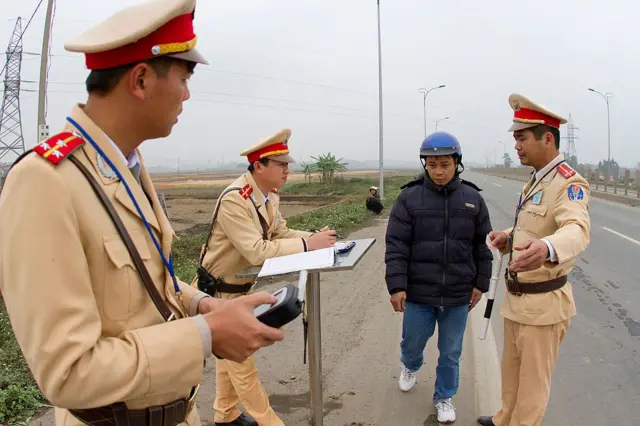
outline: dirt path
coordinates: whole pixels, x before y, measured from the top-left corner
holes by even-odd
[[[436,336],[430,340],[425,353],[425,364],[418,374],[418,383],[412,391],[406,394],[399,391],[397,385],[400,364],[399,355],[402,316],[392,311],[384,281],[384,235],[386,228],[386,219],[376,219],[371,226],[353,233],[349,239],[374,237],[378,240],[354,271],[323,274],[321,278],[322,294],[321,300],[322,318],[324,402],[324,424],[328,426],[359,425],[437,425],[431,399],[437,359]],[[287,425],[308,425],[308,366],[303,364],[303,338],[301,321],[297,320],[285,327],[286,341],[258,352],[256,358],[262,381],[270,397],[271,404]],[[473,311],[466,336],[461,370],[460,391],[456,398],[458,409],[458,425],[474,425],[479,403],[483,414],[494,410],[498,400],[499,374],[495,344],[491,337],[485,341],[479,341],[477,335],[484,306],[483,302]],[[213,426],[214,368],[211,362],[207,369],[207,377],[198,399],[203,424]],[[282,283],[266,285],[261,289],[274,292]]]
[[[392,311],[384,281],[384,235],[386,228],[386,219],[374,219],[370,226],[351,234],[349,239],[375,237],[377,241],[354,271],[323,274],[321,278],[322,293],[321,302],[322,317],[324,405],[324,425],[329,426],[401,425],[405,426],[436,425],[435,411],[431,402],[437,357],[436,342],[437,336],[431,339],[425,352],[425,364],[418,374],[418,385],[408,393],[399,392],[397,385],[400,364],[399,349],[402,316]],[[288,426],[309,425],[308,384],[308,366],[303,364],[303,339],[301,319],[285,326],[286,341],[257,352],[256,358],[262,381],[270,397],[271,404]],[[476,415],[491,413],[498,408],[499,398],[500,372],[492,329],[484,342],[477,338],[485,303],[481,302],[470,315],[461,364],[460,390],[455,399],[458,410],[457,426],[474,426]],[[204,382],[197,398],[203,425],[213,426],[214,415],[212,405],[215,393],[215,363],[212,357],[207,363]],[[283,283],[271,283],[260,288],[269,291],[275,291]],[[53,424],[41,421],[31,425],[49,426]]]

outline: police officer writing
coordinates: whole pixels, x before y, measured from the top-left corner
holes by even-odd
[[[332,247],[336,240],[335,231],[324,228],[315,234],[289,229],[279,209],[278,189],[285,185],[288,177],[289,164],[295,162],[289,154],[290,129],[284,129],[274,135],[261,141],[240,154],[248,159],[248,170],[221,193],[214,211],[210,234],[202,250],[198,274],[192,283],[211,295],[224,299],[232,300],[251,291],[254,283],[235,276],[247,267],[260,265],[269,258]],[[284,424],[271,407],[267,395],[260,382],[254,359],[250,356],[245,362],[223,359],[216,360],[216,395],[214,403],[216,426],[243,426],[252,425],[278,426]],[[243,404],[249,415],[243,414],[237,406],[239,402]]]
[[[283,339],[282,331],[264,326],[253,315],[253,308],[276,300],[265,292],[232,301],[217,300],[180,281],[174,274],[171,251],[174,233],[163,210],[138,148],[146,140],[168,137],[189,95],[187,83],[197,63],[207,63],[197,50],[193,24],[195,0],[154,0],[122,10],[65,45],[68,51],[84,53],[89,75],[86,81],[88,102],[74,106],[61,132],[35,146],[34,150],[18,160],[7,176],[0,200],[0,288],[19,344],[37,384],[54,408],[57,426],[89,424],[143,426],[201,425],[194,399],[203,376],[204,361],[213,353],[240,363],[259,348]]]
[[[505,277],[507,290],[501,312],[504,317],[504,344],[502,366],[502,409],[492,417],[479,417],[478,423],[485,426],[538,426],[542,424],[550,393],[550,384],[560,345],[567,334],[571,318],[577,314],[571,286],[567,279],[576,259],[588,246],[590,237],[590,220],[588,212],[589,186],[585,179],[569,166],[559,152],[560,125],[566,123],[565,119],[521,95],[513,94],[508,101],[514,112],[512,130],[521,164],[535,168],[532,179],[524,186],[516,209],[514,226],[502,232],[490,232],[490,243],[509,256],[509,262]]]

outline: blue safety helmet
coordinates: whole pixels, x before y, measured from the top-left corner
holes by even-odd
[[[420,159],[428,156],[453,155],[458,163],[461,161],[462,155],[461,147],[456,137],[448,133],[440,131],[430,134],[422,143],[420,149]]]

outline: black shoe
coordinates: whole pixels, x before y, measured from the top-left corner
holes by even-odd
[[[483,426],[495,426],[492,420],[492,417],[490,416],[482,416],[477,419],[478,424],[482,425]]]
[[[250,416],[243,413],[237,418],[234,421],[230,422],[221,423],[219,422],[215,422],[215,426],[258,426],[258,423]]]

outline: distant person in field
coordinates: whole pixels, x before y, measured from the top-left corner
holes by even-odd
[[[366,201],[366,208],[370,211],[374,212],[376,214],[380,214],[384,207],[383,206],[380,200],[380,197],[378,193],[378,187],[372,186],[369,191],[369,194]]]
[[[433,398],[439,423],[453,423],[457,417],[452,397],[457,393],[459,384],[459,363],[468,313],[480,300],[484,292],[488,291],[492,265],[492,255],[486,244],[486,238],[491,229],[489,213],[479,189],[472,183],[460,179],[459,175],[464,171],[460,144],[454,136],[444,132],[437,132],[425,138],[420,150],[420,156],[425,172],[421,177],[405,185],[391,213],[386,235],[386,281],[394,311],[403,313],[403,326],[401,346],[401,371],[399,381],[400,390],[407,392],[416,384],[416,372],[422,367],[425,346],[438,324],[438,346],[439,354]]]

